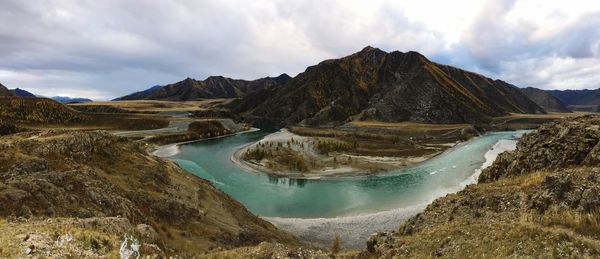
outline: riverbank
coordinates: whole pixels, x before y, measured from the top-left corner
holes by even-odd
[[[428,201],[415,205],[384,211],[349,216],[330,218],[313,218],[309,219],[297,218],[265,217],[262,218],[272,223],[278,228],[290,233],[292,233],[302,241],[320,248],[324,248],[334,240],[336,234],[340,236],[343,248],[358,249],[363,248],[365,243],[373,233],[398,229],[399,225],[421,212],[434,200],[450,193],[455,193],[461,191],[468,185],[477,183],[477,179],[483,170],[492,165],[498,155],[506,151],[511,151],[516,149],[517,140],[498,140],[490,150],[485,153],[485,162],[468,177],[458,185],[444,191],[438,191],[436,195],[432,195]]]

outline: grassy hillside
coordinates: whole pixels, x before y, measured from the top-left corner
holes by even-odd
[[[63,127],[116,129],[129,130],[152,129],[161,128],[168,125],[168,120],[164,117],[157,116],[151,117],[138,115],[118,114],[86,113],[77,111],[67,106],[53,100],[45,98],[7,97],[0,97],[0,119],[7,122],[32,128]]]
[[[4,227],[2,220],[21,217],[27,219],[50,218],[43,227],[32,229],[22,234],[38,233],[52,239],[51,243],[68,234],[75,235],[78,243],[82,241],[78,224],[54,230],[57,234],[44,234],[55,225],[51,223],[53,218],[95,218],[118,217],[126,219],[133,226],[144,224],[150,233],[156,233],[153,238],[142,240],[146,244],[157,246],[164,255],[178,255],[186,259],[215,249],[254,245],[262,241],[276,240],[288,244],[296,244],[294,238],[253,215],[242,205],[214,187],[208,182],[183,171],[173,163],[148,155],[144,144],[131,142],[124,138],[116,137],[104,132],[68,132],[55,130],[49,131],[21,133],[0,137],[0,190],[0,230]],[[103,222],[86,226],[92,229],[90,235],[94,236],[96,249],[102,255],[114,254],[119,248],[115,243],[115,233],[99,234],[95,226],[105,226]],[[20,245],[20,241],[13,240],[14,245]],[[0,256],[7,256],[3,248]]]

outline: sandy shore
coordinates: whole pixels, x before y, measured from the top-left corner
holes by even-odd
[[[349,165],[341,165],[334,167],[326,167],[315,170],[304,172],[293,171],[273,170],[262,164],[244,160],[241,156],[249,149],[255,148],[259,143],[270,142],[286,142],[292,138],[299,143],[309,148],[303,149],[295,149],[295,151],[300,152],[305,155],[316,157],[320,156],[311,147],[312,138],[302,136],[292,133],[285,129],[268,135],[261,140],[257,142],[242,146],[234,152],[230,159],[235,164],[244,169],[260,173],[281,177],[287,177],[301,179],[316,179],[363,176],[373,175],[399,169],[412,167],[420,164],[444,152],[439,152],[423,156],[399,157],[363,156],[344,154],[339,156],[346,159],[351,158],[355,165],[376,165],[386,170],[371,171]],[[452,148],[457,143],[446,143],[445,145]]]

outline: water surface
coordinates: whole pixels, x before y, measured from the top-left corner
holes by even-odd
[[[325,218],[365,214],[401,208],[410,208],[419,207],[447,193],[459,191],[468,183],[472,183],[474,173],[481,167],[485,160],[484,154],[498,141],[504,139],[513,139],[522,132],[503,132],[489,133],[461,144],[438,156],[415,167],[375,176],[319,180],[306,180],[270,177],[263,174],[246,171],[231,162],[229,157],[242,146],[259,140],[268,133],[260,131],[193,143],[178,146],[174,155],[169,157],[186,170],[198,176],[211,181],[217,187],[245,205],[251,212],[264,217],[297,218]]]

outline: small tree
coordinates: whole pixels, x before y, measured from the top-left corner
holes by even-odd
[[[340,252],[341,248],[341,240],[340,235],[336,233],[331,250],[332,254],[334,254],[334,255]]]

